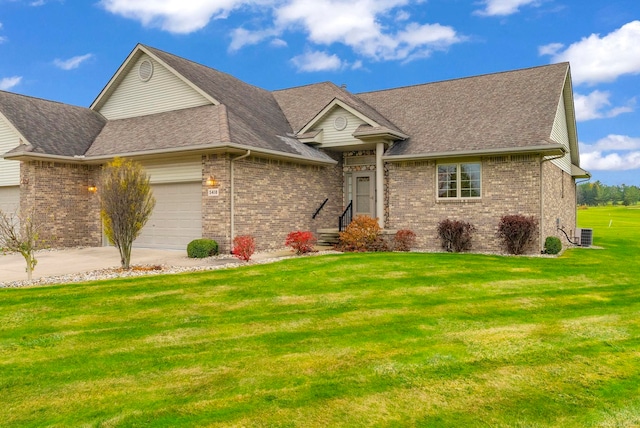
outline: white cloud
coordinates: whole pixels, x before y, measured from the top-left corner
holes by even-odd
[[[541,55],[551,55],[552,62],[560,62],[567,61],[571,63],[573,81],[577,84],[585,83],[593,85],[602,82],[612,82],[622,75],[635,74],[640,74],[640,21],[636,20],[626,24],[620,28],[602,37],[596,33],[584,38],[562,50],[563,46],[559,44],[552,44],[540,47],[539,51]]]
[[[307,72],[326,71],[331,71],[341,69],[345,64],[335,54],[331,55],[325,52],[317,51],[310,51],[291,59],[292,62],[298,70]]]
[[[341,44],[350,48],[359,55],[375,60],[403,60],[427,56],[435,50],[445,50],[452,45],[466,40],[451,27],[435,23],[425,23],[409,22],[410,16],[403,8],[411,3],[420,4],[424,0],[194,0],[187,2],[183,0],[101,0],[100,5],[109,12],[140,21],[143,25],[155,27],[174,33],[190,33],[203,28],[213,19],[224,19],[239,8],[252,13],[264,24],[259,28],[252,29],[241,27],[232,31],[229,50],[233,51],[268,40],[282,40],[286,32],[303,32],[311,45],[327,46]],[[276,42],[276,47],[283,44]]]
[[[541,46],[538,48],[538,52],[540,56],[549,55],[556,55],[563,47],[564,49],[564,44],[560,43],[552,43],[547,45]]]
[[[10,77],[2,78],[0,80],[0,90],[9,90],[13,88],[19,84],[21,82],[22,78],[21,76],[12,76],[14,77]]]
[[[5,43],[8,39],[6,37],[2,36],[0,36],[0,44]]]
[[[603,118],[610,118],[626,113],[635,111],[631,105],[608,108],[612,105],[609,99],[611,95],[609,91],[602,91],[596,90],[587,95],[582,95],[575,92],[574,101],[577,121],[584,121]],[[636,101],[632,99],[629,104],[632,104]]]
[[[427,56],[434,50],[445,50],[450,46],[465,40],[452,27],[435,24],[419,24],[411,21],[394,33],[384,31],[388,28],[380,22],[391,12],[397,8],[406,4],[408,0],[349,0],[291,0],[276,11],[276,27],[292,29],[300,28],[308,34],[308,39],[315,44],[328,45],[339,43],[351,48],[358,54],[376,60],[403,60],[415,55]]]
[[[588,144],[580,143],[580,148],[581,154],[580,159],[582,167],[588,170],[625,170],[640,169],[640,138],[635,138],[630,136],[611,134],[593,144]]]
[[[231,11],[245,5],[250,5],[260,3],[266,4],[275,3],[276,0],[269,1],[251,0],[191,0],[187,1],[181,0],[101,0],[100,4],[109,12],[131,19],[137,20],[146,26],[157,27],[173,33],[187,34],[201,29],[207,25],[211,19],[226,18]]]
[[[482,16],[507,16],[519,12],[520,7],[529,5],[534,6],[539,5],[539,0],[484,0],[480,3],[484,4],[484,9],[476,10],[474,14]]]
[[[63,70],[72,70],[77,68],[84,62],[92,58],[94,54],[90,54],[80,55],[82,56],[76,56],[66,60],[56,59],[54,61],[54,65]]]

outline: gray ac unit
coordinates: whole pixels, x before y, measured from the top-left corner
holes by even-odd
[[[589,228],[577,228],[576,231],[576,237],[578,238],[578,242],[580,246],[584,247],[588,247],[592,245],[593,245],[593,229]]]

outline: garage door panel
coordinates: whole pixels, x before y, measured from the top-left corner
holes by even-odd
[[[137,247],[185,249],[189,241],[202,237],[201,194],[201,182],[194,183],[182,183],[152,184],[152,188],[156,201],[156,206],[149,220],[133,245]]]

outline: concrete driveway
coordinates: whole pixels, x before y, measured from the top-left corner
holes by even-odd
[[[120,268],[120,258],[118,250],[113,247],[89,247],[37,252],[36,258],[38,262],[33,274],[33,280],[45,277],[73,274],[108,268]],[[132,252],[131,265],[160,265],[188,267],[227,263],[238,260],[231,257],[225,260],[213,259],[191,259],[186,256],[186,251],[134,248]],[[17,254],[4,255],[0,254],[0,283],[14,281],[26,280],[25,261],[21,255]]]

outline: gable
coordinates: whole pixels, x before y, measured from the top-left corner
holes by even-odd
[[[325,148],[337,148],[341,146],[359,144],[363,144],[363,142],[353,136],[357,128],[362,125],[367,124],[364,120],[349,112],[341,107],[335,107],[313,125],[315,130],[322,130],[322,138],[320,147]]]
[[[11,160],[0,159],[0,186],[12,186],[19,185],[20,177],[20,162]],[[20,141],[20,137],[12,127],[8,123],[4,117],[0,114],[0,156],[18,146]]]
[[[554,164],[569,174],[571,174],[571,159],[569,135],[568,131],[566,110],[564,101],[564,97],[561,97],[557,108],[550,138],[559,143],[566,149],[566,153],[560,158],[551,160]]]
[[[212,104],[212,102],[182,80],[163,65],[145,53],[141,53],[134,57],[122,72],[123,76],[119,76],[114,89],[110,90],[105,101],[100,101],[97,111],[110,120],[134,117]],[[140,67],[142,63],[144,68],[142,75],[145,77],[150,74],[148,79],[141,78]]]

